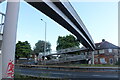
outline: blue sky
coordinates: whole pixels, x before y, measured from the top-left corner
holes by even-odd
[[[104,39],[116,45],[118,45],[118,3],[116,2],[73,2],[70,4],[72,4],[74,8],[77,12],[80,17],[88,30],[93,39],[95,43],[101,42],[102,39]],[[45,24],[39,19],[43,19],[47,24],[47,41],[49,41],[50,42],[52,46],[52,50],[55,50],[56,44],[56,43],[58,36],[63,36],[71,34],[71,33],[58,24],[42,13],[28,4],[24,2],[21,2],[20,5],[19,18],[18,22],[17,37],[17,41],[26,41],[26,40],[31,44],[32,48],[34,47],[35,43],[39,40],[44,40],[44,32]],[[1,4],[0,5],[0,12],[4,12],[5,14],[5,2]]]

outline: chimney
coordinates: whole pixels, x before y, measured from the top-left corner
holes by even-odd
[[[104,40],[106,39],[102,39],[102,42],[106,41]]]

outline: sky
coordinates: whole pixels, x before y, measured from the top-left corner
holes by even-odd
[[[92,37],[94,42],[97,43],[102,41],[102,39],[106,39],[105,40],[110,42],[116,45],[118,45],[118,3],[116,2],[87,2],[81,1],[83,2],[74,2],[72,1],[71,3],[73,7],[76,11],[82,20],[89,32]],[[43,19],[47,24],[47,32],[46,41],[50,42],[52,46],[51,45],[52,51],[55,51],[56,49],[56,43],[58,36],[65,36],[71,34],[70,32],[65,29],[57,23],[51,19],[41,12],[36,9],[25,2],[21,2],[20,4],[20,8],[18,22],[17,34],[17,38],[16,43],[19,41],[28,41],[31,45],[31,46],[33,49],[38,40],[45,40],[45,23],[42,21],[40,20]],[[6,6],[6,2],[4,2],[0,4],[0,12],[6,13],[5,12]]]

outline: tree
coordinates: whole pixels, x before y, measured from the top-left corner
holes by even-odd
[[[24,57],[28,58],[31,52],[32,52],[31,47],[29,42],[28,44],[28,41],[23,42],[19,41],[18,42],[16,45],[16,50],[15,55],[16,53],[16,58],[23,57]]]
[[[45,41],[39,40],[35,45],[34,52],[37,56],[39,53],[44,53],[44,49]],[[46,50],[45,48],[46,52],[50,52],[51,50],[51,44],[48,42],[46,42]]]
[[[64,49],[72,47],[79,47],[80,44],[77,40],[73,35],[69,35],[65,36],[62,36],[64,37],[59,36],[57,42],[57,47],[56,48],[57,50]]]

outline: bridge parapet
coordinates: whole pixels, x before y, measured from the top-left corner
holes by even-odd
[[[75,51],[81,49],[76,47],[72,47],[70,48],[62,49],[57,51],[57,53],[65,53]]]
[[[57,59],[54,59],[46,61],[42,61],[41,63],[52,64],[56,64],[63,63],[76,61],[85,60],[87,59],[86,55],[77,55],[75,56],[69,57],[65,57]]]

